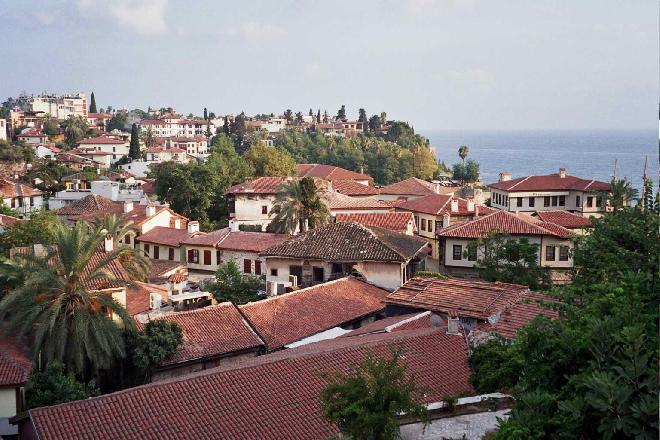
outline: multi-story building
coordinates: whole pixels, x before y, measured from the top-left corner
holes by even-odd
[[[18,98],[19,105],[24,111],[48,114],[55,118],[62,120],[66,119],[70,116],[80,116],[87,119],[87,101],[85,93],[79,93],[63,95],[57,95],[44,93],[36,96],[22,96]]]
[[[8,137],[7,132],[7,121],[4,119],[0,119],[0,140],[7,140]]]
[[[5,206],[14,209],[22,217],[28,217],[32,212],[41,210],[43,203],[43,192],[27,184],[2,178],[0,181],[0,196],[4,202]]]
[[[208,142],[207,138],[204,136],[198,135],[193,137],[187,136],[177,136],[168,138],[165,143],[166,147],[179,149],[185,151],[189,155],[198,158],[203,158],[207,157],[209,153]]]
[[[167,114],[158,119],[145,119],[139,122],[141,131],[144,133],[150,130],[154,136],[165,137],[187,137],[204,136],[209,131],[214,131],[209,121],[200,119],[194,120],[180,119],[177,115]]]
[[[580,214],[584,216],[601,216],[606,210],[602,195],[610,191],[610,185],[604,182],[567,175],[565,168],[560,168],[557,174],[538,176],[530,176],[512,179],[510,173],[500,173],[499,182],[489,185],[491,192],[491,206],[505,211],[530,213],[538,211],[563,210]]]
[[[100,136],[96,137],[83,139],[79,142],[79,149],[87,152],[90,150],[95,150],[99,152],[106,153],[109,155],[109,161],[111,164],[116,162],[129,153],[129,141],[128,141],[117,136]]]

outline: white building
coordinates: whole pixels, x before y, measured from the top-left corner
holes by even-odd
[[[90,181],[91,188],[87,189],[73,188],[57,192],[54,197],[51,197],[48,201],[49,209],[53,210],[61,208],[68,205],[73,202],[81,199],[91,194],[101,196],[115,202],[132,201],[136,203],[142,202],[146,202],[148,198],[145,195],[139,182],[129,183],[125,183],[107,180]]]
[[[27,111],[36,112],[42,112],[50,115],[55,118],[62,120],[66,119],[70,116],[80,116],[86,119],[88,114],[86,95],[82,93],[56,96],[58,95],[42,94],[43,95],[24,97],[20,97],[19,101],[25,106]]]
[[[610,191],[610,185],[604,182],[567,175],[565,168],[560,168],[559,173],[541,176],[530,176],[512,179],[510,173],[500,173],[499,182],[489,185],[491,192],[491,206],[505,211],[532,213],[539,210],[564,210],[580,214],[584,216],[601,216],[607,208],[602,204],[602,194]]]
[[[198,135],[193,137],[181,136],[176,136],[167,139],[165,145],[169,148],[179,149],[185,151],[189,155],[198,158],[203,158],[207,157],[209,153],[208,142],[207,138],[204,136]]]
[[[8,139],[7,130],[7,123],[6,119],[1,119],[0,117],[0,140],[6,140]]]
[[[150,130],[154,136],[163,137],[187,137],[204,136],[209,131],[214,132],[214,128],[209,121],[200,119],[194,120],[181,119],[176,115],[164,115],[158,119],[145,119],[138,123],[143,134]]]
[[[27,128],[17,135],[16,138],[25,142],[29,144],[43,144],[48,143],[49,139],[47,135],[40,130],[35,128]]]
[[[91,150],[95,150],[99,152],[106,153],[111,156],[107,159],[111,164],[116,162],[124,156],[128,155],[130,142],[129,141],[118,136],[100,136],[98,137],[88,138],[80,140],[78,150],[90,153]],[[105,159],[102,163],[106,163]]]
[[[11,181],[3,178],[0,182],[0,194],[6,206],[15,210],[21,217],[29,217],[30,213],[40,210],[44,205],[43,196],[43,192],[27,184],[15,181]]]

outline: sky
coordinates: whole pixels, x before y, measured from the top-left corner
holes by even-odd
[[[306,113],[310,107],[334,114],[343,103],[350,118],[363,106],[369,115],[386,111],[389,118],[408,121],[417,129],[472,129],[495,130],[540,129],[658,129],[658,0],[370,0],[352,1],[266,0],[262,1],[176,0],[0,0],[0,60],[0,99],[22,93],[94,91],[98,106],[119,108],[174,107],[178,112],[201,114],[204,107],[216,113],[281,113],[288,108]]]

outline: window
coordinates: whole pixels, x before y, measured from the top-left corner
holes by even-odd
[[[602,197],[596,197],[596,206],[598,207],[602,206]]]
[[[222,263],[222,254],[220,250],[217,250],[216,253],[216,264],[219,265]]]
[[[581,198],[580,196],[576,196],[575,199],[575,203],[576,207],[581,207]]]
[[[436,231],[440,229],[442,229],[442,222],[440,221],[436,221],[435,224],[435,229]]]
[[[199,263],[199,250],[195,249],[189,249],[188,252],[188,262],[195,263],[195,264]]]
[[[566,203],[565,196],[559,196],[559,206],[565,206]]]
[[[534,207],[535,205],[535,197],[529,197],[528,202],[529,207]]]
[[[274,268],[273,268],[271,269],[270,270],[270,275],[274,277],[278,276],[278,269]]]
[[[257,275],[261,275],[261,261],[259,260],[255,260],[255,267],[254,274]]]
[[[147,243],[145,243],[144,246],[144,251],[147,256],[150,254],[150,245]]]
[[[523,205],[523,199],[522,197],[518,197],[517,199],[516,197],[516,206],[518,207],[522,207]]]
[[[550,196],[544,196],[544,207],[548,207],[550,206],[550,202],[551,200]]]
[[[587,206],[589,207],[593,207],[593,198],[594,197],[590,196],[588,197],[587,198]]]
[[[159,259],[159,246],[155,245],[154,248],[154,254],[153,258],[155,259]]]
[[[546,246],[546,260],[549,261],[555,261],[555,247],[553,246]]]
[[[414,218],[415,224],[418,228],[420,227],[419,218],[419,217],[415,215]]]
[[[313,267],[313,282],[323,282],[324,280],[324,268],[322,267]]]
[[[477,259],[477,247],[475,246],[469,246],[467,250],[468,256],[467,254],[468,260],[469,261],[476,261]]]
[[[462,260],[462,245],[453,245],[453,260]]]
[[[252,267],[251,263],[252,263],[250,259],[244,259],[244,265],[243,272],[246,273],[252,273]]]
[[[261,213],[264,214],[268,214],[268,206],[266,205],[262,205],[261,208]]]
[[[131,244],[131,238],[130,234],[126,234],[124,237],[124,243],[127,244]]]
[[[204,265],[211,265],[211,251],[209,250],[204,250]]]
[[[433,222],[430,220],[428,220],[427,226],[428,232],[433,232]]]
[[[174,248],[169,248],[168,251],[168,259],[172,261],[174,260]]]
[[[552,206],[557,206],[558,204],[558,196],[552,196]]]
[[[422,231],[426,231],[426,219],[421,219],[421,229]]]
[[[569,250],[568,246],[560,246],[559,253],[559,261],[568,261],[569,251]]]

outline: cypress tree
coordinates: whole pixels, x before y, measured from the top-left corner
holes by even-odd
[[[317,123],[320,123],[321,121],[321,113],[319,108],[317,111],[316,119]]]
[[[230,136],[231,134],[230,126],[227,115],[226,117],[225,115],[223,126],[223,131],[225,135]]]
[[[91,95],[90,100],[89,113],[97,113],[97,109],[94,92],[92,92]]]
[[[208,112],[206,107],[204,107],[203,114],[203,118],[204,120],[208,120]]]
[[[308,115],[311,116],[313,116],[313,111],[310,107]]]
[[[133,123],[131,129],[131,138],[129,148],[129,157],[134,160],[141,157],[142,153],[140,149],[139,138],[139,130],[136,123]]]

